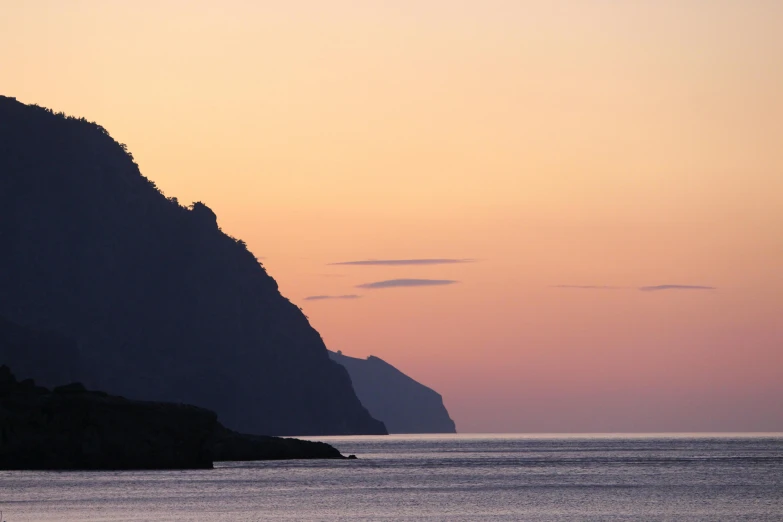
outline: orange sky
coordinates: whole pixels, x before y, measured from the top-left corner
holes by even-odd
[[[145,175],[182,204],[201,199],[217,212],[223,231],[246,240],[291,300],[301,305],[330,348],[355,356],[377,355],[442,393],[460,431],[783,431],[783,83],[783,3],[770,0],[372,1],[113,1],[5,0],[0,7],[0,93],[97,121],[129,147]],[[396,266],[328,265],[338,261],[421,258],[473,259],[467,263]],[[356,285],[398,278],[456,280],[452,285],[367,289]],[[638,290],[654,285],[698,285],[715,289]],[[305,300],[307,296],[359,294],[359,299]],[[560,285],[618,288],[565,288]]]

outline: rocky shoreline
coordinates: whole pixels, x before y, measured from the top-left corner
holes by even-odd
[[[325,443],[294,439],[240,434],[222,426],[213,411],[188,405],[159,402],[136,401],[95,391],[88,391],[79,383],[48,389],[37,385],[30,379],[18,381],[7,366],[0,366],[0,470],[121,470],[162,469],[211,469],[215,461],[229,461],[327,458],[334,459],[346,458],[336,449]]]

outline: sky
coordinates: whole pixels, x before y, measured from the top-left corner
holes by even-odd
[[[301,306],[330,349],[358,357],[376,355],[441,393],[459,432],[552,432],[783,431],[783,30],[783,3],[776,0],[485,0],[352,1],[0,0],[0,93],[98,122],[132,152],[144,175],[183,204],[201,200],[216,212],[222,230],[247,242],[289,299]]]

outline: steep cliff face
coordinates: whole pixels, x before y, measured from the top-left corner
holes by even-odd
[[[364,405],[374,417],[383,421],[390,433],[456,433],[456,428],[445,407],[440,394],[414,380],[378,357],[371,356],[366,359],[355,358],[329,351],[330,357],[348,370],[357,394]]]
[[[322,340],[298,308],[280,295],[277,285],[244,244],[219,230],[214,212],[200,202],[188,209],[163,196],[151,181],[142,176],[131,155],[100,126],[0,96],[0,314],[15,322],[60,334],[75,341],[82,361],[75,377],[89,386],[136,399],[184,402],[215,410],[229,428],[256,434],[385,434],[384,424],[372,418],[357,398],[345,369],[330,360]],[[44,369],[15,352],[16,362],[28,369]],[[68,363],[71,357],[65,356],[49,364]]]

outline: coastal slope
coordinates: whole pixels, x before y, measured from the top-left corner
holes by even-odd
[[[116,470],[139,469],[212,469],[214,460],[263,460],[301,458],[344,458],[337,450],[325,443],[244,435],[228,430],[218,423],[216,413],[189,405],[154,402],[133,401],[101,392],[88,391],[79,382],[57,387],[52,390],[36,385],[32,379],[18,381],[6,365],[0,367],[0,469],[27,470]]]
[[[49,368],[62,366],[86,386],[135,399],[187,403],[215,411],[228,428],[248,433],[270,435],[386,434],[383,423],[372,418],[357,398],[346,370],[329,359],[323,340],[298,307],[280,294],[277,284],[243,242],[222,232],[212,209],[200,201],[186,207],[165,196],[141,172],[125,145],[116,142],[100,125],[0,96],[0,314],[13,322],[72,339],[80,361],[75,365],[73,352],[67,348],[46,356],[19,343],[7,345],[5,356],[29,376],[50,381]]]
[[[456,428],[445,407],[441,395],[406,375],[396,368],[374,355],[364,360],[329,351],[330,357],[348,370],[356,392],[363,404],[374,417],[383,421],[390,433],[456,433]]]

